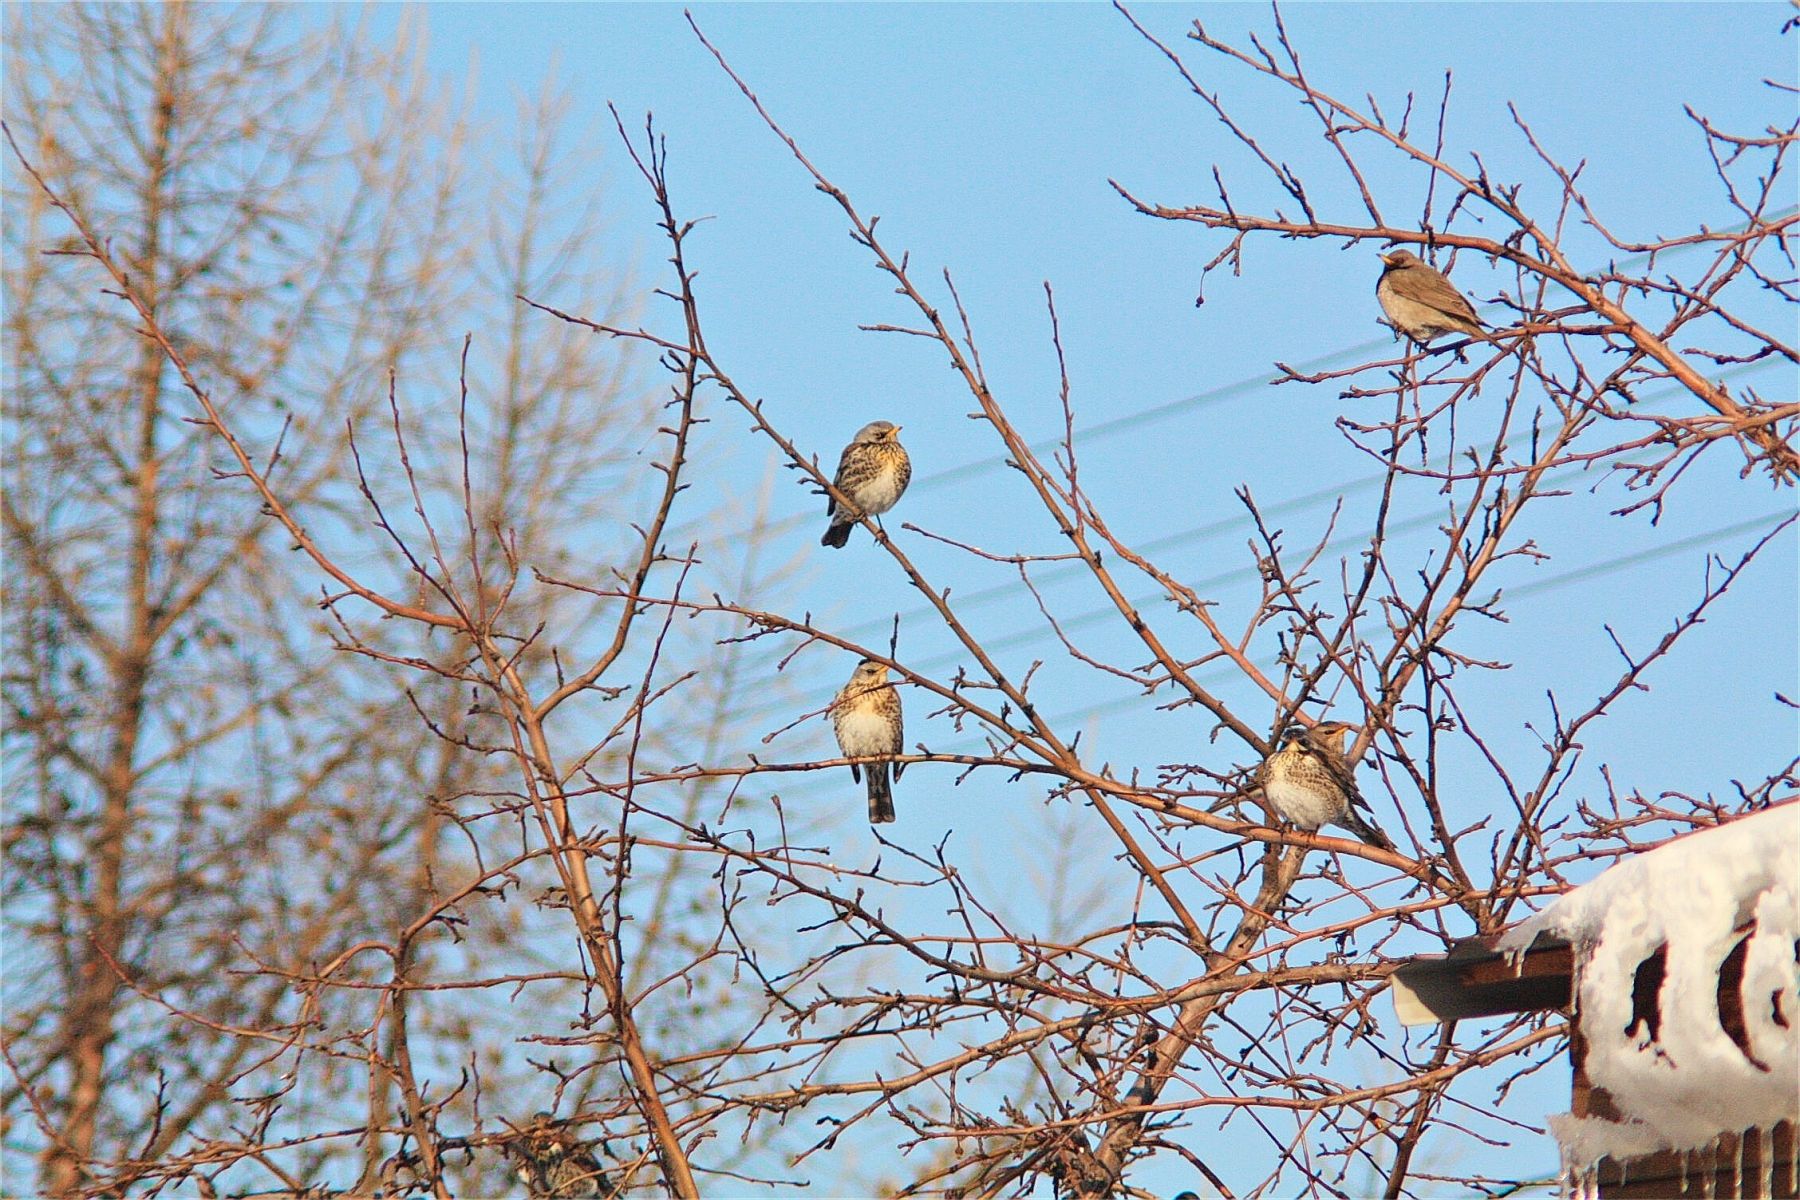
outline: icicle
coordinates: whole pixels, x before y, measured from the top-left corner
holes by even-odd
[[[1679,1194],[1685,1196],[1689,1189],[1689,1182],[1688,1178],[1691,1152],[1683,1149],[1679,1152],[1680,1174],[1680,1183]]]
[[[1774,1164],[1772,1160],[1775,1147],[1767,1127],[1759,1126],[1755,1130],[1759,1145],[1760,1184],[1757,1196],[1765,1199],[1774,1197]]]
[[[1733,1158],[1733,1195],[1740,1197],[1744,1196],[1743,1183],[1743,1167],[1744,1151],[1747,1144],[1747,1131],[1740,1131],[1736,1139],[1736,1148]]]
[[[1718,1142],[1715,1140],[1704,1145],[1700,1152],[1704,1169],[1702,1194],[1705,1200],[1716,1200],[1716,1184],[1718,1171],[1717,1154]]]

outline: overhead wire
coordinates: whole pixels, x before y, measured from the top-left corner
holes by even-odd
[[[1282,517],[1317,507],[1323,510],[1325,501],[1342,499],[1375,489],[1386,477],[1386,472],[1376,472],[1342,485],[1315,490],[1259,509],[1266,518]],[[1147,556],[1180,545],[1202,542],[1215,534],[1250,526],[1248,512],[1235,512],[1230,516],[1134,545],[1131,549]],[[1446,515],[1440,509],[1389,522],[1387,533],[1401,535],[1443,523]],[[1197,580],[1187,586],[1200,591],[1254,577],[1255,566],[1241,566]],[[1084,563],[1070,562],[1052,566],[1035,577],[1039,585],[1086,572]],[[992,598],[995,593],[1017,594],[1017,581],[1010,581],[959,597],[959,608],[966,610],[974,600]],[[1108,603],[1058,623],[1065,629],[1082,626],[1118,612]],[[1545,477],[1546,486],[1559,485],[1585,473],[1587,468],[1573,465],[1548,472]],[[855,627],[846,637],[857,641],[889,626],[886,618]],[[1345,534],[1327,542],[1326,551],[1340,550],[1362,538]],[[935,610],[922,605],[898,616],[903,626],[907,619],[929,616]],[[1131,602],[1136,606],[1153,604],[1167,595],[1158,591]],[[1752,364],[1739,364],[1720,375],[1727,378],[1752,371]],[[984,643],[994,649],[1008,648],[1005,643]],[[1436,469],[1448,469],[1448,457]]]
[[[1554,591],[1585,581],[1627,570],[1743,534],[1772,528],[1780,520],[1794,516],[1790,509],[1772,511],[1660,545],[1575,568],[1504,590],[1508,599]],[[1140,692],[1046,714],[1045,722],[1061,726],[1143,707],[1147,697]],[[1195,673],[1196,682],[1206,685],[1229,681],[1239,673],[1235,666],[1228,664]],[[942,754],[970,754],[983,752],[986,743],[973,737],[932,748]],[[784,794],[804,794],[814,786],[823,787],[829,780],[808,780]]]
[[[1259,374],[1105,420],[1076,431],[1076,443],[1085,448],[1187,411],[1206,408],[1266,388],[1272,381],[1266,373]],[[1387,472],[1375,472],[1271,504],[1262,510],[1268,517],[1284,517],[1370,490],[1387,478]],[[1579,569],[1586,576],[1670,555],[1711,537],[1727,536],[1769,519],[1760,518]],[[1005,468],[1005,456],[987,456],[918,476],[910,489],[916,495]],[[1247,513],[1228,516],[1152,539],[1133,548],[1148,554],[1205,540],[1246,524]],[[1375,337],[1304,362],[1294,370],[1303,373],[1319,372],[1365,356],[1391,343],[1392,338]],[[1010,580],[958,595],[958,610],[964,612],[998,598],[1019,595],[1017,582]],[[983,641],[985,647],[999,652],[1050,635],[1046,626],[1035,625]],[[1436,510],[1390,523],[1389,534],[1402,535],[1442,523],[1445,514]],[[1208,576],[1188,586],[1204,591],[1253,576],[1255,567],[1246,566]],[[1117,614],[1109,604],[1058,622],[1064,631],[1083,629]],[[814,520],[816,514],[797,512],[760,527],[761,536],[773,536]],[[1141,697],[1127,697],[1059,715],[1057,719],[1070,719],[1134,705]],[[1041,584],[1083,573],[1083,564],[1072,562],[1040,571],[1037,581]],[[865,640],[889,626],[890,617],[853,626],[845,635],[852,640]],[[1572,572],[1510,590],[1511,595],[1529,594],[1576,575]],[[953,650],[920,661],[919,669],[929,671],[956,661],[959,655]],[[1049,437],[1029,444],[1034,453],[1052,452],[1064,444],[1063,437]],[[751,721],[777,708],[774,704],[753,707],[742,715]],[[931,609],[922,606],[896,616],[900,621],[930,615]],[[1327,542],[1326,550],[1342,550],[1352,539],[1346,535]],[[1167,596],[1160,591],[1132,603],[1146,607]],[[1572,468],[1551,477],[1558,482],[1581,469]],[[1623,264],[1652,257],[1641,253],[1621,260]],[[1699,247],[1686,244],[1667,253],[1679,254]],[[1752,366],[1744,363],[1727,372],[1734,375]]]
[[[1140,427],[1191,410],[1200,409],[1265,388],[1274,382],[1267,373],[1262,373],[1098,422],[1075,431],[1076,441],[1085,446],[1124,434]],[[990,455],[916,476],[908,491],[915,495],[1004,468],[1005,456]],[[1354,360],[1392,343],[1392,337],[1377,336],[1302,362],[1295,370],[1303,374],[1321,372]],[[729,536],[735,540],[757,534],[768,537],[816,521],[816,512],[795,512],[761,526],[740,528]],[[1607,263],[1608,270],[1630,269],[1634,265],[1644,265],[1657,255],[1641,252]],[[1686,243],[1657,253],[1663,258],[1678,257],[1705,249],[1705,243]],[[1027,445],[1035,453],[1049,453],[1063,444],[1061,436],[1040,439]],[[673,537],[685,536],[697,530],[707,518],[698,517],[678,525]],[[1800,212],[1800,206],[1795,206],[1769,219],[1779,221]],[[1489,304],[1481,307],[1489,312],[1503,306]]]
[[[1770,527],[1786,513],[1778,510],[1658,546],[1643,549],[1503,589],[1508,598],[1527,596],[1585,579],[1627,569],[1673,555],[1720,538],[1732,537],[1751,530]],[[1045,626],[1036,625],[981,641],[984,649],[997,653],[1040,639],[1051,645],[1052,632]],[[1109,606],[1058,621],[1058,626],[1066,633],[1104,622],[1118,611]],[[1063,720],[1140,703],[1142,696],[1128,696],[1095,707],[1070,710],[1053,718]],[[914,668],[924,675],[959,661],[962,656],[953,650],[920,659]],[[1391,525],[1390,533],[1399,536],[1442,520],[1442,514],[1423,514]],[[1253,569],[1239,568],[1194,582],[1197,591],[1253,573]],[[778,702],[748,706],[739,716],[750,722],[782,709]],[[1236,673],[1234,667],[1197,674],[1197,682],[1208,683],[1229,679]],[[1161,592],[1132,601],[1134,607],[1145,608],[1167,597]],[[1360,540],[1347,535],[1327,543],[1327,551]]]
[[[1322,488],[1262,508],[1267,519],[1299,514],[1328,502],[1371,490],[1386,478],[1386,472],[1376,472],[1345,485]],[[1132,546],[1134,550],[1147,556],[1178,546],[1203,544],[1210,536],[1250,526],[1249,513],[1239,512]],[[841,631],[846,640],[860,643],[881,637],[897,620],[903,630],[909,621],[932,616],[936,609],[921,604],[910,610],[855,624]],[[1258,575],[1255,564],[1242,564],[1193,580],[1183,580],[1184,585],[1203,595],[1220,588],[1252,582]],[[981,639],[984,649],[998,653],[1054,636],[1046,624],[1034,624]],[[962,617],[983,603],[1002,597],[1024,599],[1018,580],[1013,579],[956,596],[956,609]],[[1114,604],[1104,603],[1056,621],[1063,633],[1074,633],[1107,622],[1119,614]],[[1445,523],[1446,515],[1442,509],[1433,509],[1389,522],[1387,536],[1401,537]],[[1032,577],[1038,586],[1086,574],[1085,563],[1052,563]],[[955,648],[910,662],[924,674],[958,662],[963,655]],[[1587,467],[1572,465],[1548,472],[1544,483],[1552,488],[1585,474]],[[1361,535],[1345,531],[1328,540],[1322,550],[1338,554],[1364,541]],[[1148,609],[1168,599],[1167,592],[1159,589],[1129,599],[1133,608]],[[774,701],[746,709],[743,715],[751,720],[779,709]],[[1729,377],[1753,369],[1751,364],[1738,364],[1722,375]]]

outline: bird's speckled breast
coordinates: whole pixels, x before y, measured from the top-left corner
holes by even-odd
[[[1279,757],[1269,763],[1269,770],[1264,783],[1264,791],[1269,801],[1285,819],[1304,829],[1315,830],[1335,820],[1341,815],[1342,807],[1335,794],[1336,789],[1319,787],[1316,782],[1305,782],[1284,757]],[[1317,764],[1304,764],[1317,770]]]
[[[864,512],[871,515],[883,513],[893,508],[904,491],[910,473],[904,469],[904,452],[895,447],[880,447],[881,459],[880,467],[874,475],[851,490],[851,497]]]
[[[865,703],[835,715],[834,724],[841,749],[849,756],[868,755],[899,752],[899,739],[893,723],[872,704]]]

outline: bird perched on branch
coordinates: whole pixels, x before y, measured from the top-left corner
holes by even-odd
[[[1092,1151],[1089,1139],[1077,1129],[1066,1129],[1050,1135],[1051,1140],[1040,1153],[1043,1173],[1049,1177],[1056,1200],[1072,1200],[1081,1197],[1114,1195],[1113,1178]]]
[[[842,548],[846,545],[852,527],[864,516],[875,516],[891,509],[905,491],[911,476],[910,458],[898,439],[900,427],[879,419],[862,427],[844,450],[834,480],[834,486],[849,503],[841,505],[835,497],[828,499],[829,527],[821,539],[822,545]]]
[[[517,1173],[532,1200],[599,1200],[615,1193],[591,1149],[592,1143],[584,1141],[555,1121],[551,1113],[541,1110],[533,1116],[532,1122],[501,1147],[507,1157],[518,1162]]]
[[[1291,725],[1282,735],[1280,747],[1263,760],[1255,778],[1270,803],[1283,818],[1303,830],[1314,831],[1327,824],[1340,825],[1371,845],[1390,850],[1394,845],[1356,810],[1367,807],[1354,782],[1353,769],[1345,754],[1346,734],[1356,726],[1341,722],[1321,722],[1309,730],[1300,724]]]
[[[1441,273],[1407,250],[1401,249],[1380,256],[1385,266],[1377,287],[1378,299],[1391,324],[1412,340],[1423,344],[1445,333],[1459,332],[1480,340],[1492,340],[1467,298]]]
[[[832,703],[830,712],[839,747],[846,758],[900,754],[903,748],[903,716],[898,692],[888,680],[888,666],[871,659],[863,659]],[[876,762],[863,765],[851,764],[852,776],[860,781],[866,770],[869,818],[872,824],[890,823],[896,819],[889,780],[889,762]],[[905,763],[892,763],[894,780],[900,778]]]

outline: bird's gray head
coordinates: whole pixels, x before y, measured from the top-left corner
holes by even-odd
[[[887,665],[872,659],[864,659],[859,662],[852,677],[869,681],[880,681],[886,679],[889,669]]]
[[[1298,723],[1289,725],[1281,734],[1280,743],[1284,746],[1315,741],[1328,744],[1334,740],[1341,743],[1346,734],[1357,727],[1351,723],[1339,721],[1320,721],[1309,729]]]
[[[869,423],[859,430],[852,441],[857,444],[869,444],[895,440],[901,428],[889,421],[878,420]]]
[[[1398,249],[1379,256],[1388,268],[1405,268],[1422,264],[1422,260],[1407,249]]]

